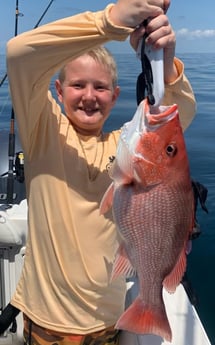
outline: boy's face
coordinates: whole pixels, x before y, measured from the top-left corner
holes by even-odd
[[[56,81],[56,87],[59,101],[63,103],[66,114],[76,130],[83,135],[100,135],[104,123],[108,117],[113,106],[119,94],[119,87],[113,87],[111,75],[105,68],[104,66],[97,62],[91,57],[87,55],[79,57],[71,62],[66,66],[65,79],[63,83]]]

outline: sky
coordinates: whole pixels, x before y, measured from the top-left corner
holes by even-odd
[[[215,22],[214,18],[215,8],[215,0],[206,0],[202,1],[194,0],[172,0],[171,5],[168,11],[168,15],[172,26],[176,34],[177,43],[176,46],[176,53],[201,53],[210,52],[215,53]],[[41,25],[51,21],[79,13],[87,10],[94,11],[101,10],[110,2],[116,1],[102,0],[54,0],[51,5],[40,24]],[[19,0],[18,5],[20,14],[18,18],[18,33],[31,29],[35,26],[49,4],[51,0]],[[0,0],[0,54],[5,53],[5,48],[7,40],[15,35],[15,11],[17,0]],[[128,42],[123,43],[115,42],[110,44],[109,48],[115,52],[132,52]]]

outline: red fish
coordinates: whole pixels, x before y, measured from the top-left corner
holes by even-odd
[[[172,339],[171,327],[168,320],[162,295],[163,285],[169,292],[173,293],[180,282],[186,268],[186,250],[189,237],[192,231],[194,220],[194,201],[187,154],[182,129],[180,124],[177,105],[169,106],[159,106],[159,114],[150,114],[150,109],[145,99],[139,106],[132,120],[123,126],[115,159],[110,174],[113,182],[105,194],[101,203],[100,210],[103,215],[112,206],[115,222],[122,236],[122,241],[117,253],[112,274],[112,278],[122,274],[126,276],[136,273],[139,281],[139,294],[136,299],[122,315],[116,324],[117,328],[140,334],[154,334],[162,337],[168,341]]]

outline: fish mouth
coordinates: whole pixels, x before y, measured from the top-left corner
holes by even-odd
[[[156,107],[156,112],[152,114],[153,107],[149,106],[148,102],[145,102],[144,107],[142,114],[142,118],[140,120],[143,125],[142,131],[145,127],[145,130],[150,131],[154,131],[168,122],[172,120],[177,116],[178,116],[178,107],[176,104],[169,106],[162,106]]]
[[[178,108],[177,104],[169,106],[165,106],[161,105],[161,106],[155,108],[151,107],[146,99],[140,103],[132,120],[124,124],[122,137],[123,141],[127,142],[130,147],[135,147],[137,142],[144,132],[153,132],[155,131],[168,122],[174,120],[178,115]],[[156,111],[153,113],[153,109]]]
[[[157,111],[154,115],[151,111],[151,108],[148,103],[147,100],[143,100],[139,105],[134,116],[131,121],[128,122],[123,125],[121,134],[120,139],[120,144],[117,150],[117,156],[123,157],[120,161],[120,165],[123,171],[129,170],[132,176],[133,172],[133,167],[132,169],[133,161],[131,160],[131,156],[136,162],[139,160],[145,161],[148,166],[151,165],[151,167],[156,166],[153,162],[137,150],[137,146],[139,141],[144,134],[145,133],[154,132],[164,125],[168,122],[174,120],[178,115],[178,105],[162,106],[156,107]],[[130,164],[127,163],[130,162]]]

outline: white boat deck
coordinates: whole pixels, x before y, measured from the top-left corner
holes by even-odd
[[[2,309],[8,304],[15,289],[22,268],[27,232],[27,204],[25,199],[19,204],[12,207],[6,210],[4,205],[0,205],[0,295],[1,301],[0,308]],[[200,319],[194,307],[192,306],[182,285],[179,285],[175,293],[171,295],[165,291],[163,293],[165,304],[173,335],[173,341],[170,343],[157,336],[151,335],[136,335],[122,331],[120,345],[166,345],[170,344],[175,345],[211,345]],[[0,345],[19,345],[23,344],[22,339],[22,318],[20,313],[17,318],[17,331],[15,334],[8,331],[3,335],[0,336]],[[137,293],[137,285],[133,280],[128,283],[128,290],[127,301],[129,305]]]

